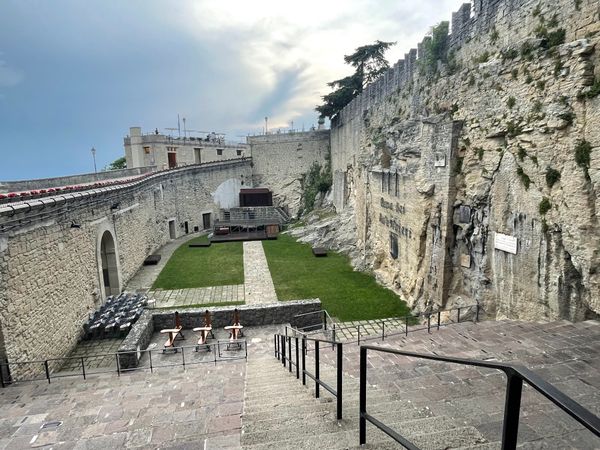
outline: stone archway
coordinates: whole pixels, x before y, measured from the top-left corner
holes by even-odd
[[[100,289],[102,296],[102,302],[108,295],[118,295],[120,292],[120,281],[118,257],[114,238],[112,234],[109,230],[105,230],[102,234],[99,243],[99,256],[98,261],[100,276]]]

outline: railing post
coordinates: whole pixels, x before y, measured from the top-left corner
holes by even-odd
[[[332,349],[334,348],[336,340],[336,327],[335,323],[333,323],[332,334]]]
[[[462,308],[458,307],[457,312],[457,323],[460,323],[460,315],[461,309]]]
[[[359,392],[359,445],[364,445],[366,442],[366,420],[363,415],[366,413],[366,396],[367,360],[367,349],[361,346],[360,353],[360,369]]]
[[[84,357],[81,357],[82,371],[83,377],[85,381],[86,379],[85,366],[84,361]]]
[[[4,371],[3,364],[4,363],[0,362],[0,383],[2,388],[5,388],[4,375]]]
[[[431,315],[429,312],[427,315],[427,328],[429,334],[430,332],[430,321]]]
[[[184,370],[185,368],[185,359],[184,352],[184,348],[182,345],[181,349],[182,355],[182,363]]]
[[[384,341],[385,335],[385,323],[386,322],[382,321],[382,342]]]
[[[343,377],[342,379],[343,371],[343,352],[342,343],[338,343],[337,346],[337,419],[340,420],[342,419],[343,383]]]
[[[325,310],[321,311],[323,312],[323,327],[326,332],[327,329],[327,321],[326,314]]]
[[[507,377],[507,383],[504,416],[502,438],[502,450],[512,450],[516,449],[517,444],[520,408],[523,379],[512,370],[506,373]]]
[[[299,378],[299,339],[296,335],[295,339],[295,343],[296,351],[295,356],[296,356],[295,360],[296,368],[296,376],[298,380]]]
[[[360,323],[357,327],[358,336],[358,340],[357,344],[360,346],[361,335],[360,332]]]
[[[408,336],[408,316],[405,316],[405,336]]]
[[[315,394],[315,398],[319,398],[320,394],[320,387],[319,383],[320,379],[319,362],[319,340],[315,340]]]
[[[285,336],[282,335],[281,338],[281,357],[282,363],[285,369],[286,361],[285,363],[286,353]]]
[[[115,355],[116,359],[117,369],[118,376],[120,377],[120,366],[119,355],[117,352]]]
[[[478,302],[476,305],[476,322],[479,322],[479,309],[480,307]]]
[[[306,372],[305,374],[306,368],[306,340],[305,336],[302,336],[302,384],[306,386]]]
[[[153,373],[152,356],[151,358],[152,351],[150,350],[148,350],[149,362],[151,373]]]
[[[277,343],[277,338],[275,334],[274,335],[274,355],[278,360]]]
[[[50,385],[50,374],[49,369],[48,362],[46,359],[44,362],[45,371],[48,382]]]
[[[441,311],[439,310],[438,310],[437,315],[437,328],[438,332],[440,328],[441,315]]]
[[[292,372],[292,353],[291,336],[287,338],[288,340],[288,360],[289,372]]]

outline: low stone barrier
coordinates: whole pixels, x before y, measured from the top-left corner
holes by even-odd
[[[180,319],[184,330],[202,326],[205,310],[210,310],[212,317],[212,325],[215,330],[232,324],[233,314],[234,309],[238,308],[241,322],[245,327],[292,323],[296,328],[314,324],[320,320],[319,314],[313,314],[295,319],[295,315],[321,311],[321,301],[317,299],[286,301],[261,305],[247,305],[184,309],[179,310]],[[119,363],[121,369],[135,368],[138,364],[138,352],[147,348],[153,334],[155,330],[174,327],[174,312],[177,308],[166,310],[147,309],[135,324],[119,349]]]

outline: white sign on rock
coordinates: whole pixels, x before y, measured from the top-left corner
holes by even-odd
[[[494,248],[500,250],[513,254],[517,254],[517,238],[512,236],[500,233],[494,232]]]

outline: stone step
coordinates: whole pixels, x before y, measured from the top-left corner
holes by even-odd
[[[279,428],[288,426],[281,419],[297,419],[307,423],[311,420],[316,419],[323,421],[335,422],[337,410],[334,404],[327,404],[318,408],[312,407],[301,408],[297,407],[264,409],[262,411],[250,413],[245,411],[242,420],[243,427],[250,432],[255,429],[262,430]],[[375,416],[381,416],[386,418],[390,423],[395,424],[424,419],[433,417],[431,411],[425,408],[400,408],[396,409],[394,404],[386,403],[382,402],[368,411]],[[343,410],[343,420],[358,425],[358,406],[349,409],[346,404]]]
[[[299,439],[287,439],[285,433],[281,433],[279,440],[259,443],[251,443],[246,440],[246,436],[242,433],[242,448],[249,450],[313,450],[318,448],[331,450],[342,449],[346,449],[353,445],[358,441],[353,434],[343,431],[319,435],[312,433],[310,429],[305,428],[305,433],[303,437]],[[301,422],[296,426],[303,427]]]

